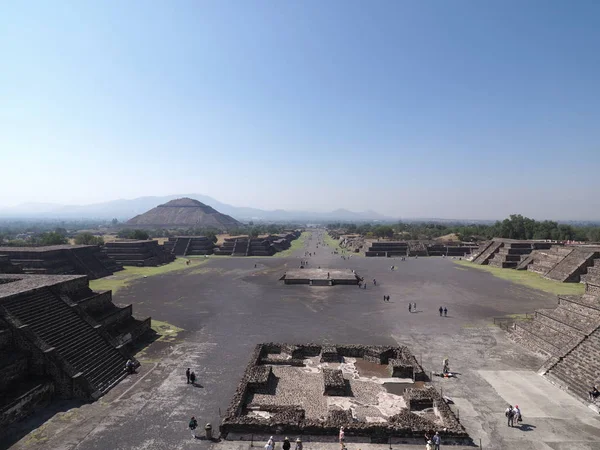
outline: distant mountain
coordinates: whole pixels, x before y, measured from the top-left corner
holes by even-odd
[[[200,194],[191,194],[185,195],[157,196],[149,196],[132,199],[123,199],[86,205],[65,205],[46,203],[26,203],[10,208],[0,209],[0,217],[5,218],[73,219],[91,218],[96,219],[109,219],[116,218],[122,221],[143,213],[157,206],[179,198],[185,197],[196,200],[238,220],[273,221],[369,221],[377,220],[384,221],[393,219],[372,211],[356,212],[340,209],[330,212],[290,211],[282,210],[265,210],[248,207],[237,207],[223,203],[211,197]]]
[[[221,213],[213,208],[197,200],[186,198],[179,198],[157,206],[142,214],[138,215],[126,222],[126,225],[144,228],[179,228],[183,227],[206,228],[214,228],[224,230],[238,227],[242,224],[230,216]]]

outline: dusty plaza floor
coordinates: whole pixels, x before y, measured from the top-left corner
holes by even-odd
[[[457,379],[434,379],[436,386],[455,401],[454,409],[476,445],[486,449],[584,450],[600,449],[600,416],[535,373],[544,360],[508,340],[503,331],[492,325],[492,317],[527,312],[556,304],[556,297],[499,279],[485,272],[460,266],[443,258],[396,259],[353,257],[344,261],[327,247],[316,248],[317,236],[313,235],[304,248],[289,258],[251,258],[213,257],[203,266],[139,280],[115,294],[115,302],[133,303],[135,315],[152,317],[184,329],[175,339],[154,343],[139,357],[143,364],[139,374],[130,377],[94,404],[55,403],[54,407],[22,424],[21,432],[0,447],[19,449],[191,449],[196,448],[249,449],[250,442],[226,441],[215,443],[201,439],[192,439],[186,424],[193,414],[202,426],[209,421],[217,431],[220,413],[226,410],[255,345],[264,342],[309,342],[409,346],[426,371],[440,371],[443,358],[448,356],[451,368],[460,374]],[[353,286],[313,287],[306,285],[285,285],[278,280],[286,270],[298,268],[301,259],[309,259],[309,266],[336,269],[353,269],[370,282],[366,290]],[[503,412],[507,404],[520,404],[525,420],[520,428],[508,428]],[[197,373],[199,386],[186,385],[184,372],[188,366]],[[337,444],[304,442],[305,449],[339,449]],[[349,450],[389,447],[348,442]],[[448,307],[448,317],[439,318],[438,306]],[[408,302],[417,303],[417,313],[408,313]],[[407,450],[426,448],[422,446],[396,446]],[[304,251],[317,251],[315,256],[304,258]],[[391,302],[383,302],[383,295],[391,295]],[[263,447],[262,440],[253,446]]]

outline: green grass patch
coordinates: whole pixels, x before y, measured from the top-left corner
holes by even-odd
[[[580,295],[584,293],[585,287],[582,283],[564,283],[544,278],[537,273],[525,270],[506,269],[485,265],[478,265],[468,261],[461,261],[453,260],[454,263],[465,267],[469,267],[474,269],[488,272],[496,277],[531,288],[557,295]]]
[[[293,240],[289,248],[281,252],[276,253],[273,257],[286,257],[291,256],[294,252],[303,248],[309,236],[313,233],[305,231],[301,233],[297,240]]]
[[[192,260],[190,265],[186,265],[186,258],[177,258],[176,260],[166,265],[155,267],[127,267],[123,270],[118,272],[111,276],[95,280],[91,280],[89,284],[91,289],[95,291],[112,290],[113,294],[137,280],[146,277],[155,276],[177,271],[184,271],[192,273],[196,273],[199,266],[205,263],[210,259]]]

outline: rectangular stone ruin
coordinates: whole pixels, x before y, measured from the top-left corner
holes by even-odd
[[[280,279],[287,285],[302,284],[307,284],[313,286],[357,285],[361,279],[351,269],[331,269],[323,268],[319,269],[305,268],[288,270]]]
[[[324,395],[335,396],[346,396],[346,386],[342,371],[335,369],[323,369],[322,373],[323,375],[324,391]]]
[[[259,435],[301,435],[311,442],[336,440],[340,425],[344,426],[347,438],[367,440],[374,443],[400,442],[420,444],[425,433],[439,432],[446,444],[469,443],[469,437],[442,397],[429,382],[425,372],[407,347],[268,343],[257,345],[220,427],[222,437],[231,440],[248,440]],[[411,375],[396,383],[404,390],[400,393],[388,371],[395,369],[398,376]],[[414,372],[417,382],[410,381]]]

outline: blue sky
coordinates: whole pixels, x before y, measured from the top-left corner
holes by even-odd
[[[0,7],[0,161],[2,170],[1,207],[30,201],[78,204],[141,196],[197,192],[234,205],[267,208],[327,210],[339,208],[376,211],[400,217],[501,218],[515,212],[537,218],[600,219],[600,1],[457,1],[344,1],[4,2]]]

